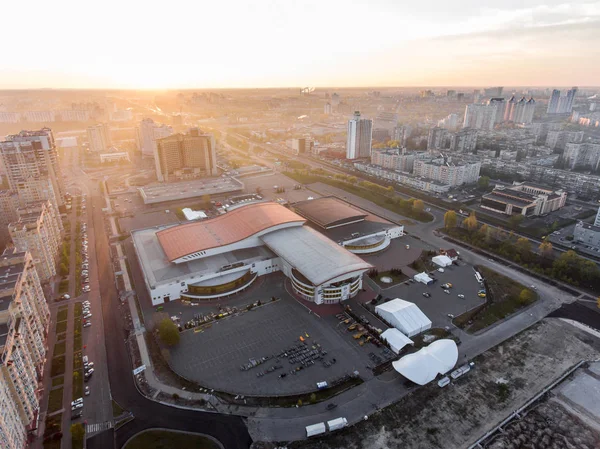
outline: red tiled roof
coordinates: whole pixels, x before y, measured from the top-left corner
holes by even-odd
[[[278,225],[295,222],[305,223],[305,219],[281,205],[269,202],[248,205],[212,219],[175,226],[158,232],[157,237],[167,257],[171,261],[193,253],[231,244],[245,239],[259,232]]]

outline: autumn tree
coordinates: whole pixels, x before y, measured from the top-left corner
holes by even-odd
[[[159,324],[158,329],[159,337],[165,344],[169,346],[173,346],[179,343],[180,337],[178,328],[173,321],[169,318],[164,318]]]
[[[521,256],[522,257],[524,257],[530,254],[531,250],[531,243],[527,238],[521,237],[519,238],[518,238],[515,244],[516,249]]]
[[[418,213],[419,213],[423,212],[424,208],[424,204],[422,200],[418,199],[413,202],[413,210]]]
[[[529,289],[525,288],[520,293],[519,297],[519,301],[522,305],[526,305],[532,303],[535,299],[535,295],[533,291]]]
[[[457,223],[457,216],[455,211],[451,210],[448,210],[444,215],[444,225],[446,229],[448,229],[456,227]]]
[[[471,232],[476,230],[478,225],[478,222],[476,216],[474,212],[470,212],[472,213],[463,221],[463,225]]]
[[[545,258],[549,258],[551,257],[553,252],[553,248],[552,244],[548,241],[544,241],[539,245],[538,249],[540,256]]]

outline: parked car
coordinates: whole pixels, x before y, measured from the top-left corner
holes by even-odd
[[[465,295],[463,294],[458,294],[457,296],[462,299],[466,298],[465,297]]]
[[[423,292],[422,294],[423,296],[428,298],[431,297],[431,294],[427,292]]]
[[[90,390],[89,386],[85,386],[84,393],[85,397],[86,396],[90,395]]]
[[[450,291],[446,289],[444,289],[444,293],[449,294],[450,294]]]
[[[83,325],[84,328],[89,327],[91,326],[91,322],[88,322]]]

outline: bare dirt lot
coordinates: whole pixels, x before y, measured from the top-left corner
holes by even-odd
[[[547,319],[475,359],[475,369],[442,390],[434,383],[415,391],[401,402],[371,416],[368,420],[346,430],[318,439],[288,444],[289,449],[312,448],[382,449],[395,448],[441,448],[446,449],[467,447],[563,373],[580,361],[597,359],[600,352],[600,340],[560,320]]]

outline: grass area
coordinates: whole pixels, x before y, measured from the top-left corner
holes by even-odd
[[[81,369],[73,371],[73,379],[72,400],[74,400],[83,397],[84,383],[84,378],[83,371],[84,370]]]
[[[80,334],[74,336],[74,353],[81,351],[82,347],[82,335]]]
[[[502,319],[535,302],[538,298],[537,293],[519,283],[484,266],[477,267],[485,281],[487,295],[487,299],[486,303],[467,312],[455,318],[453,321],[456,326],[468,332],[476,332],[485,328]]]
[[[82,356],[83,356],[82,351],[76,351],[75,353],[74,351],[73,366],[74,370],[77,370],[82,368],[83,367]]]
[[[137,435],[127,443],[124,449],[177,449],[182,448],[205,449],[219,449],[219,445],[209,438],[199,435],[159,430],[151,430]]]
[[[76,317],[80,317],[82,314],[82,308],[83,310],[82,304],[78,302],[79,303],[75,303],[74,310],[74,316]]]
[[[426,272],[432,271],[437,267],[431,261],[432,257],[436,255],[435,251],[424,250],[417,259],[409,264],[410,267],[419,272],[427,271]]]
[[[338,188],[372,202],[377,205],[400,215],[423,222],[429,222],[433,220],[433,216],[425,211],[418,211],[412,208],[412,200],[404,200],[393,193],[385,194],[366,189],[358,185],[340,180],[327,176],[322,176],[311,174],[305,174],[297,172],[285,171],[283,174],[302,184],[309,184],[319,182]]]
[[[62,341],[55,344],[54,349],[53,355],[54,357],[59,356],[65,354],[66,346],[66,342],[64,341]]]
[[[66,340],[66,333],[62,332],[64,333],[57,334],[56,340],[58,341],[62,341]]]
[[[48,403],[48,408],[47,413],[50,414],[59,410],[62,409],[63,403],[62,405],[63,397],[63,389],[62,387],[50,391]]]
[[[60,413],[46,418],[45,423],[44,437],[47,437],[61,431],[62,427],[62,413]],[[58,441],[60,442],[60,438]],[[60,444],[59,447],[60,449]]]
[[[63,439],[49,439],[48,441],[44,441],[43,446],[44,449],[61,449],[61,440]]]
[[[65,373],[65,357],[66,356],[62,355],[61,356],[53,357],[52,361],[51,362],[51,377],[62,375]]]
[[[64,279],[59,283],[58,292],[59,294],[63,294],[68,293],[69,287],[69,281],[68,279]]]
[[[59,310],[57,314],[57,322],[59,322],[66,321],[68,317],[68,308],[64,308],[64,309]]]
[[[61,321],[63,322],[58,322],[56,325],[56,333],[58,334],[66,332],[67,326],[67,322],[65,321]]]
[[[54,387],[59,386],[64,384],[64,376],[61,375],[52,379],[52,387]]]
[[[116,401],[112,400],[112,403],[113,417],[117,417],[125,413],[125,411]]]

